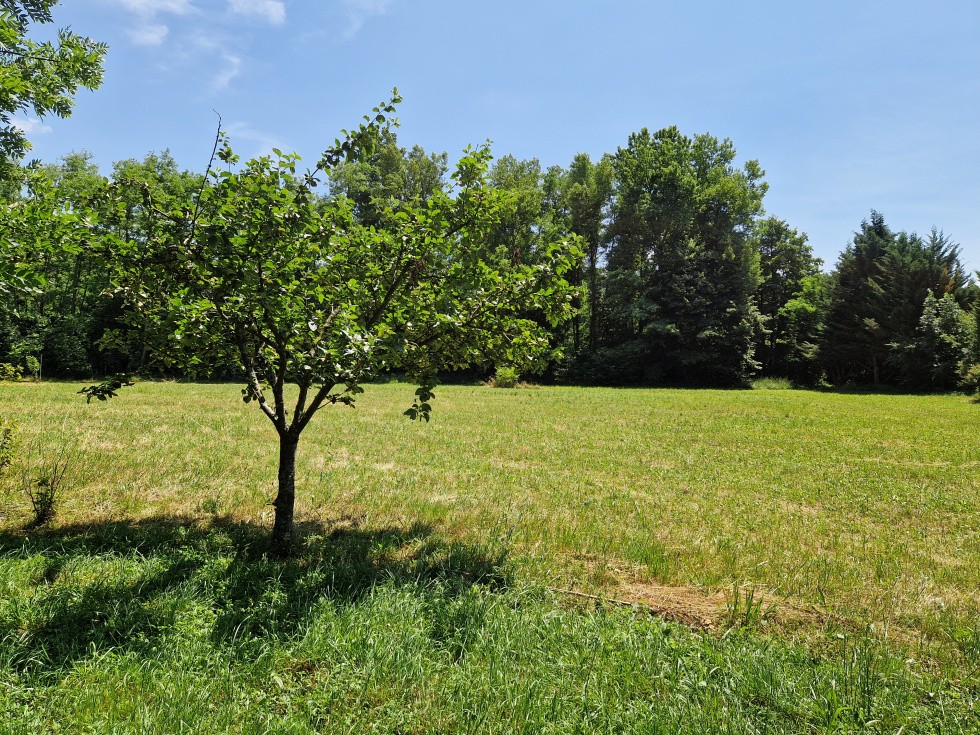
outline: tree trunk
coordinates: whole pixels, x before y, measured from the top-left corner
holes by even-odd
[[[597,348],[598,316],[596,309],[596,304],[598,299],[597,278],[597,260],[598,252],[597,247],[590,246],[588,269],[588,277],[589,321],[589,342],[590,354],[594,355]]]
[[[278,494],[273,503],[275,514],[271,543],[273,555],[282,558],[288,557],[292,551],[295,493],[295,463],[298,444],[298,437],[283,433],[280,437],[280,453],[278,475]]]

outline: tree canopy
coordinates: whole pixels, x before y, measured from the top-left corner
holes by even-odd
[[[730,384],[743,382],[757,366],[753,356],[753,338],[759,327],[759,316],[753,298],[759,277],[758,255],[749,242],[753,219],[760,211],[766,188],[758,162],[750,161],[741,168],[734,167],[735,151],[732,143],[706,135],[688,137],[672,126],[653,134],[645,129],[630,136],[627,146],[614,156],[615,194],[608,233],[609,336],[630,348],[638,378]]]
[[[32,25],[53,22],[51,11],[58,0],[0,0],[0,195],[5,205],[0,216],[0,299],[7,298],[11,292],[37,286],[41,281],[34,267],[39,256],[62,244],[64,233],[71,223],[61,222],[56,192],[43,181],[38,181],[19,168],[21,160],[30,147],[20,115],[69,117],[76,92],[81,88],[96,89],[101,83],[106,45],[67,30],[59,30],[56,42],[38,42],[27,37]]]
[[[926,240],[913,233],[894,232],[886,223],[882,214],[873,211],[869,220],[863,222],[852,243],[842,254],[837,265],[821,350],[821,359],[831,380],[878,383],[897,382],[902,374],[906,376],[903,382],[910,383],[909,374],[901,364],[904,353],[895,346],[910,343],[914,340],[926,298],[930,294],[938,298],[948,294],[965,305],[968,298],[968,276],[959,259],[959,246],[943,233],[934,229]]]

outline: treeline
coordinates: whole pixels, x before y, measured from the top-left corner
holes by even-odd
[[[739,166],[732,142],[705,135],[689,137],[672,127],[652,133],[644,129],[630,136],[625,146],[596,161],[581,153],[566,167],[542,168],[539,162],[506,155],[496,160],[489,175],[493,186],[508,192],[508,206],[486,238],[516,261],[532,264],[555,236],[578,238],[582,252],[581,264],[572,277],[578,287],[576,318],[552,333],[555,355],[547,364],[506,366],[542,380],[581,384],[739,386],[761,376],[787,378],[800,385],[874,384],[919,389],[975,388],[980,378],[980,291],[961,263],[959,246],[938,229],[924,237],[891,229],[877,211],[864,221],[830,273],[824,273],[804,234],[765,212],[763,171],[755,160]],[[127,326],[122,304],[100,259],[101,243],[117,238],[135,242],[152,238],[165,223],[154,213],[155,202],[183,203],[189,221],[204,175],[180,170],[171,156],[166,153],[116,163],[107,181],[86,154],[73,154],[57,163],[33,168],[25,188],[7,187],[2,215],[7,235],[37,244],[31,266],[38,282],[0,294],[0,363],[5,371],[54,377],[82,377],[120,372],[154,373],[140,335]],[[449,156],[404,147],[388,132],[370,157],[334,170],[324,198],[346,197],[359,222],[384,229],[388,200],[424,201],[446,181]],[[54,207],[73,225],[70,245],[50,246],[59,233],[43,218],[30,218],[30,207]],[[213,364],[197,374],[213,378],[236,378],[233,368]],[[104,197],[107,186],[123,196]],[[32,232],[31,221],[46,223]]]

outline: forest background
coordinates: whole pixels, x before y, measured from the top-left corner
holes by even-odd
[[[510,201],[491,239],[523,262],[533,263],[545,241],[579,235],[586,256],[574,275],[579,316],[551,333],[552,358],[525,365],[486,365],[454,378],[485,378],[501,367],[541,381],[613,385],[744,385],[756,377],[785,377],[799,384],[871,384],[942,390],[975,384],[977,355],[976,289],[955,240],[937,228],[923,236],[890,227],[882,214],[871,210],[835,263],[820,262],[804,233],[767,210],[764,162],[740,162],[732,141],[667,127],[656,132],[640,129],[607,155],[578,154],[564,166],[543,166],[538,158],[498,155],[489,179]],[[125,371],[180,377],[151,361],[140,339],[124,322],[122,302],[93,242],[100,237],[152,238],[159,223],[142,199],[148,189],[169,203],[191,207],[205,171],[185,171],[168,151],[114,163],[109,178],[129,193],[126,218],[111,225],[95,203],[106,182],[92,154],[81,152],[31,167],[30,183],[9,181],[6,188],[8,247],[38,279],[28,289],[7,289],[0,305],[0,360],[11,374],[74,378]],[[446,183],[450,156],[402,144],[389,131],[372,157],[334,171],[325,198],[350,200],[360,222],[373,225],[382,202],[423,201]],[[282,33],[290,21],[280,3],[238,3],[226,17],[185,3],[166,8],[139,2],[126,10],[147,29],[160,31],[153,39],[130,28],[129,42],[148,50],[188,31],[181,23],[208,21],[217,33],[235,17]],[[7,131],[28,131],[50,151],[40,119],[47,110],[18,104]],[[344,37],[351,41],[370,22],[388,22],[399,10],[387,4],[366,15],[352,4]],[[215,364],[196,377],[233,378],[234,367]],[[58,213],[57,226],[27,217],[46,208]],[[67,115],[76,100],[68,93],[51,112]],[[54,25],[34,23],[32,33],[43,39]],[[231,137],[255,138],[235,122]],[[19,161],[26,150],[12,146],[9,159]],[[96,87],[94,75],[75,82]],[[99,95],[82,103],[98,106]]]
[[[741,386],[758,377],[783,377],[801,385],[868,384],[944,390],[976,386],[978,355],[977,285],[961,262],[959,246],[939,229],[924,236],[890,229],[881,213],[871,212],[829,274],[823,271],[804,234],[762,208],[766,185],[758,162],[736,165],[734,144],[708,135],[687,136],[675,128],[634,133],[622,148],[596,161],[581,153],[566,167],[542,168],[538,162],[502,155],[491,164],[489,181],[506,195],[507,206],[489,237],[517,262],[534,263],[545,244],[559,237],[579,236],[586,256],[572,275],[579,315],[551,334],[552,358],[522,365],[485,365],[465,374],[443,374],[443,379],[485,379],[501,366],[537,380],[592,385],[665,385]],[[6,187],[7,236],[38,279],[30,288],[9,289],[0,303],[0,361],[11,375],[75,378],[124,372],[182,377],[149,360],[141,335],[126,324],[124,306],[95,242],[112,236],[133,241],[152,239],[161,222],[145,204],[145,192],[192,212],[204,173],[181,170],[167,152],[115,163],[110,179],[128,203],[122,220],[98,213],[98,195],[109,182],[84,152],[32,167],[25,187]],[[333,172],[325,199],[347,198],[360,224],[383,227],[376,214],[384,202],[422,202],[446,185],[448,154],[403,147],[389,131],[369,159],[340,166]],[[216,364],[195,374],[204,379],[237,379],[233,366]],[[53,216],[38,227],[39,209]]]

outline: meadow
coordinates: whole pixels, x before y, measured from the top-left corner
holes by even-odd
[[[263,553],[275,488],[277,447],[273,428],[232,386],[146,382],[105,404],[86,404],[69,383],[0,384],[0,414],[18,425],[18,459],[0,482],[0,732],[55,730],[104,732],[977,732],[980,683],[980,407],[965,396],[885,395],[776,390],[745,391],[439,387],[431,423],[419,426],[400,415],[411,402],[411,386],[371,385],[355,407],[321,411],[301,440],[296,474],[301,547],[289,563],[272,562]],[[54,522],[25,532],[31,511],[23,490],[59,455],[70,460]]]

